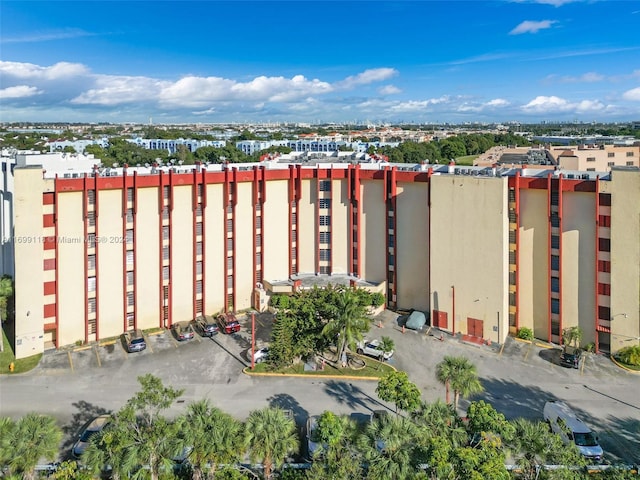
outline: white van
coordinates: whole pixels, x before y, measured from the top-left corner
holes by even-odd
[[[585,425],[566,404],[560,401],[550,401],[545,404],[543,412],[545,421],[550,425],[552,431],[560,436],[565,444],[574,443],[585,458],[601,463],[603,459],[603,450],[599,444],[597,435]]]

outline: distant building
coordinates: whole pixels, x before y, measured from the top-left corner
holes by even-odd
[[[221,148],[227,145],[225,140],[213,140],[177,139],[145,139],[138,137],[137,138],[126,140],[148,150],[164,150],[171,154],[176,154],[179,150],[180,146],[184,146],[189,152],[195,152],[198,148],[207,147]]]
[[[571,148],[563,147],[550,147],[550,153],[562,169],[569,170],[592,171],[608,171],[617,166],[636,167],[640,167],[640,145],[632,146],[596,145],[582,145],[580,146]]]

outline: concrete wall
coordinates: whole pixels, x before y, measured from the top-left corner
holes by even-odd
[[[331,225],[332,273],[345,274],[352,273],[349,263],[349,234],[350,230],[349,211],[348,186],[346,180],[332,180],[332,203],[331,207],[332,223]]]
[[[266,201],[262,210],[264,228],[262,229],[263,247],[262,251],[264,268],[263,279],[286,279],[289,275],[289,218],[288,195],[288,180],[266,182]]]
[[[136,295],[136,319],[138,328],[146,329],[160,326],[160,292],[159,288],[160,276],[160,268],[158,264],[160,256],[160,225],[161,213],[158,206],[158,199],[159,193],[157,188],[141,188],[137,190],[137,212],[135,218],[136,223],[135,227],[136,259],[135,273],[136,277],[135,291]]]
[[[225,231],[225,211],[223,199],[223,184],[211,184],[204,186],[207,190],[207,204],[203,211],[205,232],[205,261],[204,265],[205,279],[205,302],[204,309],[207,314],[218,313],[224,309],[225,262],[225,249],[224,245]]]
[[[317,179],[302,180],[302,194],[299,202],[298,221],[299,226],[297,247],[298,253],[298,273],[316,273],[317,244],[318,232],[317,228],[316,207],[318,195],[317,190]]]
[[[193,319],[193,300],[194,296],[193,285],[193,262],[194,254],[192,186],[174,186],[172,197],[173,210],[171,214],[171,255],[172,323]]]
[[[234,213],[235,217],[235,248],[236,276],[235,280],[236,288],[235,309],[240,310],[250,308],[252,304],[251,298],[255,284],[253,274],[253,266],[254,260],[253,251],[253,247],[255,240],[253,232],[253,213],[252,184],[248,182],[238,184],[237,191],[238,198]]]
[[[384,198],[383,181],[361,180],[361,199],[360,203],[361,209],[359,231],[360,229],[360,277],[369,281],[379,282],[385,280],[387,267],[386,262],[386,239],[387,213]]]

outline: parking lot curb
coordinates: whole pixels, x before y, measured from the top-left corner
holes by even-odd
[[[636,374],[640,374],[640,371],[634,370],[627,367],[623,365],[617,361],[615,359],[613,356],[610,356],[611,361],[617,366],[631,373]]]
[[[85,345],[87,346],[78,347],[74,348],[73,351],[74,352],[78,352],[88,350],[92,348],[92,346],[90,345]]]
[[[110,341],[106,341],[99,344],[100,347],[106,346],[113,345],[116,343],[116,340],[108,340]]]
[[[355,381],[359,380],[374,381],[379,381],[382,377],[357,376],[339,375],[310,374],[291,374],[281,373],[259,372],[252,372],[248,366],[243,369],[243,373],[244,373],[250,376],[280,377],[288,377],[303,378],[318,379],[347,380]]]
[[[533,342],[529,340],[523,339],[516,337],[512,337],[514,340],[519,342],[524,343],[532,344]]]
[[[549,349],[553,349],[556,347],[552,345],[535,342],[535,346],[537,346],[541,348]]]
[[[145,332],[143,333],[148,336],[156,335],[160,335],[165,333],[167,331],[165,330],[158,330],[160,331]]]

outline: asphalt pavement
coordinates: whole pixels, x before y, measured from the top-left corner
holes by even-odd
[[[341,381],[336,379],[255,377],[243,374],[242,369],[249,365],[248,351],[251,346],[251,321],[241,317],[242,330],[235,334],[203,338],[198,335],[192,340],[179,343],[169,331],[147,336],[148,348],[143,352],[127,354],[121,341],[75,349],[46,352],[39,366],[26,374],[0,376],[0,415],[18,418],[31,411],[54,415],[66,433],[64,448],[70,447],[71,440],[88,420],[102,413],[118,410],[139,388],[137,376],[150,373],[160,377],[166,385],[184,389],[184,393],[167,415],[178,415],[192,401],[207,398],[216,406],[240,419],[246,418],[251,411],[269,405],[276,405],[293,411],[299,426],[310,415],[319,414],[326,409],[345,414],[367,414],[373,410],[392,407],[377,399],[374,381]],[[485,392],[472,398],[486,400],[509,418],[521,417],[541,420],[545,400],[566,401],[586,423],[597,432],[608,458],[613,462],[640,463],[640,376],[617,368],[606,356],[589,355],[578,370],[558,366],[559,350],[508,339],[505,345],[480,345],[434,330],[403,330],[395,313],[387,311],[375,320],[368,338],[388,336],[395,341],[395,354],[389,363],[401,370],[405,370],[422,391],[425,400],[444,399],[444,387],[435,380],[435,366],[445,355],[466,356],[477,367]],[[268,343],[273,320],[267,313],[256,317],[256,346]],[[463,399],[459,405],[462,413],[469,400]]]

